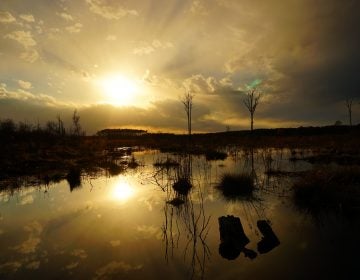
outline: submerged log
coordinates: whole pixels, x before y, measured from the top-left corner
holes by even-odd
[[[257,253],[244,247],[250,242],[244,231],[239,217],[229,216],[223,216],[218,219],[219,223],[220,239],[221,242],[219,248],[219,252],[221,256],[229,260],[233,260],[237,258],[243,250],[246,256],[252,259],[256,257]]]
[[[276,236],[268,222],[264,220],[261,220],[257,221],[257,226],[259,230],[262,234],[263,236],[261,240],[257,245],[258,251],[261,254],[267,253],[272,250],[280,244],[280,242],[277,236]]]

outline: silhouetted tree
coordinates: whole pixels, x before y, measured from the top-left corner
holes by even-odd
[[[76,136],[79,136],[85,134],[82,131],[80,123],[80,117],[77,112],[77,109],[75,109],[73,114],[72,119],[73,123],[72,134]]]
[[[16,130],[16,126],[12,119],[5,119],[0,122],[0,131],[4,134],[11,134],[15,133]]]
[[[19,122],[18,125],[18,131],[20,134],[24,134],[29,133],[32,131],[32,125],[25,122]]]
[[[41,128],[40,122],[38,118],[36,125],[36,129],[34,130],[38,133],[40,133],[42,129]]]
[[[60,116],[61,115],[57,115],[56,119],[57,117],[58,127],[57,125],[58,135],[62,135],[61,136],[65,135],[65,131],[64,124]]]
[[[352,126],[352,109],[353,99],[351,99],[347,98],[345,102],[348,112],[349,118],[349,125]]]
[[[187,91],[181,100],[182,104],[183,102],[184,107],[187,117],[188,134],[190,137],[192,130],[192,126],[191,121],[192,123],[192,116],[193,98],[194,96],[191,92]]]
[[[334,126],[340,126],[344,124],[339,120],[336,120],[338,121],[335,121]]]
[[[260,93],[256,93],[257,89],[258,88],[253,88],[247,92],[246,96],[243,101],[244,104],[250,113],[251,127],[251,131],[253,131],[253,128],[254,114],[261,97],[261,95]]]
[[[46,131],[48,134],[55,135],[57,134],[57,126],[56,122],[52,121],[48,121],[46,124]]]

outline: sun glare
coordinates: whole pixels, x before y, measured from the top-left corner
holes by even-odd
[[[131,198],[135,193],[135,192],[134,188],[130,186],[127,182],[121,181],[116,184],[113,187],[110,194],[111,198],[111,199],[122,202],[125,202]]]
[[[126,77],[122,75],[116,74],[118,75],[113,75],[105,77],[100,81],[102,89],[106,96],[107,102],[117,105],[130,105],[136,102],[136,96],[139,90],[137,82],[134,80]]]

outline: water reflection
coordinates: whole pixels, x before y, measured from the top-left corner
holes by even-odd
[[[167,263],[175,256],[176,250],[182,251],[183,256],[189,267],[188,272],[189,279],[196,278],[204,279],[206,266],[207,262],[210,258],[210,250],[206,242],[207,236],[210,230],[209,225],[211,217],[205,213],[202,185],[198,185],[194,186],[193,173],[192,156],[188,154],[179,156],[177,161],[179,165],[173,165],[173,169],[164,168],[156,172],[156,177],[163,179],[161,180],[155,180],[162,190],[166,193],[166,197],[163,210],[164,214],[164,220],[162,228],[165,248],[164,252]]]
[[[77,167],[72,167],[74,168],[71,168],[66,176],[66,179],[69,185],[70,189],[70,191],[74,191],[73,190],[81,187],[82,183],[81,173],[81,169]]]
[[[122,202],[122,203],[126,202],[130,199],[135,195],[135,191],[134,187],[129,184],[124,178],[120,178],[119,180],[115,182],[115,184],[111,187],[110,194],[109,194],[111,199],[117,201]]]
[[[174,155],[148,151],[133,155],[140,164],[137,170],[128,168],[115,176],[109,177],[109,173],[97,174],[89,178],[87,170],[83,169],[79,174],[62,175],[63,181],[39,187],[30,186],[34,179],[29,177],[25,186],[1,188],[0,196],[0,279],[40,279],[46,272],[49,279],[157,279],[159,274],[168,275],[173,279],[265,279],[269,278],[290,279],[325,278],[331,276],[344,276],[357,270],[358,229],[338,223],[335,218],[320,227],[305,215],[297,211],[289,197],[289,178],[267,176],[266,170],[278,170],[277,158],[283,155],[271,151],[272,162],[268,151],[244,151],[234,151],[234,156],[221,161],[206,161],[205,156]],[[247,173],[252,180],[251,199],[227,199],[216,187],[224,173],[236,174]],[[69,189],[70,181],[65,179],[73,179],[73,187]],[[188,187],[180,188],[182,179]],[[76,188],[80,179],[81,188]],[[288,192],[282,195],[284,189]]]

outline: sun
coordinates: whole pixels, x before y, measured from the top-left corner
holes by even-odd
[[[100,82],[100,85],[105,95],[106,101],[112,104],[122,106],[126,105],[130,105],[136,102],[136,99],[139,89],[138,83],[134,80],[123,75],[119,74],[115,74],[104,77]]]
[[[114,185],[110,193],[110,195],[111,199],[116,201],[125,202],[131,198],[133,195],[134,197],[135,192],[134,188],[128,184],[129,183],[123,181],[119,181],[118,183]]]

